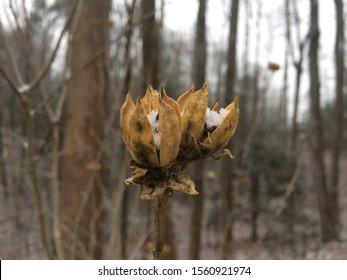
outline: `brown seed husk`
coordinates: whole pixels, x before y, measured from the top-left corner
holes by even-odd
[[[182,128],[182,140],[181,144],[183,147],[190,146],[193,141],[192,137],[197,141],[199,141],[203,133],[206,115],[206,108],[208,104],[208,88],[206,82],[200,90],[195,92],[190,96],[185,105],[183,115],[181,120]]]
[[[175,160],[179,151],[181,136],[179,120],[177,117],[177,112],[167,103],[167,99],[165,100],[161,98],[159,100],[159,130],[161,134],[160,155],[160,166],[164,167],[168,165]]]
[[[133,113],[135,111],[136,107],[133,101],[132,100],[131,95],[132,94],[128,93],[125,101],[121,108],[120,121],[120,125],[123,130],[123,139],[127,139],[123,141],[128,141],[129,135],[129,123],[130,117]]]
[[[142,105],[141,100],[137,100],[136,109],[130,118],[129,123],[129,139],[126,143],[129,151],[132,157],[137,163],[147,166],[158,167],[159,165],[159,161],[156,150],[153,133],[149,121]]]

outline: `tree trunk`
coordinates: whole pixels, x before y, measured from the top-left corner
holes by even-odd
[[[222,250],[221,255],[222,259],[229,259],[232,255],[232,211],[233,205],[232,192],[233,186],[232,182],[233,168],[233,163],[230,159],[225,157],[221,161],[222,167],[222,210],[223,208],[222,225],[223,228],[222,233]],[[226,77],[226,83],[224,97],[224,104],[229,104],[234,96],[234,85],[236,78],[236,48],[238,14],[239,0],[233,0],[231,4],[230,16],[230,26],[228,48],[228,63]],[[230,149],[231,145],[230,146],[226,148]]]
[[[250,94],[249,93],[250,86],[249,85],[250,80],[249,61],[249,39],[250,33],[251,11],[250,6],[251,4],[249,0],[245,0],[244,2],[245,8],[244,6],[245,12],[244,33],[243,56],[242,61],[243,59],[243,67],[242,90],[239,102],[240,102],[240,108],[243,108],[243,117],[239,120],[238,133],[242,138],[247,134],[246,127],[248,127],[250,113],[251,109],[249,108],[250,102],[248,102]]]
[[[69,259],[98,259],[102,258],[103,234],[103,212],[102,199],[103,185],[101,175],[101,160],[100,147],[103,140],[104,127],[106,119],[106,101],[108,72],[107,67],[108,55],[104,54],[87,67],[67,85],[67,124],[64,142],[64,153],[62,169],[62,222],[62,235],[64,258]],[[82,2],[80,14],[75,23],[75,31],[69,45],[71,57],[69,64],[72,77],[84,65],[88,64],[91,57],[107,46],[108,40],[110,0],[91,0]]]
[[[132,69],[131,50],[131,45],[133,33],[134,17],[135,10],[136,0],[132,0],[132,4],[130,5],[126,5],[127,15],[127,30],[125,36],[126,40],[125,51],[125,62],[126,72],[124,80],[124,86],[123,84],[122,94],[126,95],[130,89],[130,87],[132,76],[132,72],[131,74]]]
[[[145,87],[150,83],[156,90],[160,84],[159,69],[159,32],[155,17],[155,0],[142,0],[142,18],[143,20],[142,31],[143,47],[142,45],[143,55],[143,67],[144,83]]]
[[[281,134],[282,140],[284,145],[288,143],[286,135],[287,129],[287,112],[288,80],[289,54],[290,56],[291,48],[291,34],[290,17],[289,0],[285,0],[285,11],[284,13],[286,25],[286,40],[284,68],[283,85],[282,94],[280,100],[280,122]]]
[[[314,176],[317,187],[317,192],[318,196],[320,217],[321,233],[322,242],[328,242],[337,238],[337,231],[333,222],[334,218],[332,208],[330,196],[327,187],[327,183],[325,171],[324,157],[323,126],[320,105],[320,84],[319,75],[318,58],[319,36],[320,34],[318,22],[318,0],[311,0],[310,3],[311,16],[309,60],[310,87],[311,111],[313,127],[313,134],[312,139],[313,153],[315,165],[315,172]]]
[[[203,214],[204,188],[204,182],[203,177],[204,165],[204,161],[199,161],[194,164],[193,171],[194,173],[193,178],[200,194],[193,201],[193,206],[191,222],[190,239],[190,259],[200,259],[201,241],[201,230]],[[204,84],[206,76],[206,12],[207,0],[200,0],[197,18],[193,63],[193,82],[198,89]]]
[[[299,59],[294,64],[296,72],[295,79],[295,90],[294,105],[294,109],[292,123],[292,127],[291,142],[292,150],[295,151],[297,147],[298,129],[298,124],[297,120],[299,104],[300,92],[301,80],[302,72],[303,56],[304,46],[304,42],[301,42],[299,48]]]
[[[251,183],[252,181],[251,190],[251,195],[252,209],[251,218],[252,232],[252,236],[251,238],[253,242],[256,242],[258,238],[258,228],[257,224],[259,213],[259,202],[258,204],[259,198],[259,186],[260,188],[259,175],[257,174],[252,174],[251,177]]]
[[[8,180],[7,181],[6,163],[4,151],[4,135],[0,130],[0,169],[1,183],[3,186],[4,198],[5,202],[8,198],[9,194],[7,182]],[[3,109],[0,105],[0,128],[3,127],[4,127],[3,113]]]
[[[338,191],[340,175],[339,169],[340,157],[342,149],[343,141],[344,115],[343,115],[344,107],[343,109],[344,99],[343,95],[344,75],[344,37],[345,27],[343,11],[344,11],[343,0],[335,0],[336,12],[336,28],[335,51],[335,60],[336,82],[335,112],[335,124],[332,165],[331,178],[331,186],[330,191],[332,199],[332,206],[333,226],[338,229],[339,225],[339,191]]]
[[[302,72],[303,68],[302,68],[304,56],[304,50],[307,40],[306,38],[302,39],[301,36],[301,29],[300,27],[301,23],[300,18],[296,0],[293,3],[293,9],[295,21],[295,26],[296,30],[299,53],[299,58],[295,61],[293,57],[293,63],[296,71],[295,80],[294,108],[292,121],[291,142],[291,149],[295,152],[297,148],[298,128],[298,124],[297,120],[299,104],[300,92],[301,80]],[[293,53],[292,54],[294,57]]]

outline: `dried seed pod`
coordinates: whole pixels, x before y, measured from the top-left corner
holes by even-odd
[[[153,88],[151,85],[149,85],[146,91],[146,93],[144,97],[142,99],[144,109],[147,115],[153,110],[158,110],[159,106],[159,100],[158,102],[159,97],[159,93],[155,90]]]
[[[179,110],[183,111],[181,123],[182,125],[182,140],[181,147],[193,146],[194,141],[199,141],[203,133],[206,115],[206,108],[208,104],[208,87],[206,82],[201,89],[193,93],[186,92],[187,96],[181,98],[181,103],[184,108]]]
[[[121,110],[121,127],[123,130],[123,139],[132,157],[139,165],[147,167],[163,167],[167,166],[176,159],[179,150],[181,139],[181,128],[179,108],[177,102],[167,96],[164,89],[161,95],[150,86],[149,86],[144,97],[138,100],[136,106],[132,100],[129,93]]]
[[[161,94],[163,101],[173,108],[175,110],[177,119],[178,119],[180,128],[181,130],[181,116],[179,107],[178,102],[177,102],[173,99],[169,97],[166,93],[165,89],[163,87],[162,90]]]
[[[195,88],[193,84],[190,89],[184,93],[180,95],[178,99],[177,98],[178,107],[179,105],[180,114],[183,115],[184,109],[187,102],[190,97],[194,92]]]
[[[123,105],[122,105],[120,117],[120,125],[123,130],[123,138],[124,142],[127,142],[129,137],[129,127],[128,125],[130,117],[133,113],[134,112],[136,107],[133,101],[132,100],[131,95],[129,92],[126,97],[126,99]]]
[[[215,128],[213,132],[208,132],[207,138],[203,140],[201,144],[201,148],[206,151],[214,152],[223,147],[226,146],[229,141],[233,135],[236,129],[238,122],[239,115],[238,102],[238,97],[236,97],[233,102],[228,105],[225,109],[227,113],[219,125]]]
[[[154,143],[154,139],[153,132],[142,104],[141,100],[138,100],[136,106],[134,113],[130,116],[128,126],[129,135],[129,139],[126,143],[129,151],[133,159],[138,163],[145,166],[159,167],[159,160],[157,155],[156,148]]]
[[[160,166],[163,167],[168,165],[175,160],[179,151],[180,144],[181,140],[180,121],[177,115],[178,106],[172,106],[172,102],[166,98],[159,98],[159,132],[161,133],[160,156]]]

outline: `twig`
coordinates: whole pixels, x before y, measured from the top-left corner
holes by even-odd
[[[282,214],[286,207],[289,200],[295,189],[295,186],[298,180],[302,170],[305,153],[306,147],[307,145],[304,144],[302,151],[300,154],[299,158],[298,158],[296,167],[291,179],[287,186],[286,191],[283,197],[282,198],[282,202],[281,204],[277,209],[275,213],[278,216]]]
[[[3,132],[1,133],[6,134],[17,140],[23,147],[23,148],[27,149],[28,147],[28,142],[23,138],[17,134],[13,131],[5,128],[4,127],[0,127],[0,132]]]
[[[16,95],[20,98],[21,94],[16,85],[16,83],[12,78],[5,70],[1,65],[0,63],[0,72],[1,74],[9,84],[10,86],[14,91]]]

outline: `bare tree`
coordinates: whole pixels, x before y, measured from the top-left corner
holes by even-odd
[[[0,131],[0,171],[1,181],[4,191],[4,197],[6,201],[10,193],[9,192],[7,182],[6,163],[4,149],[4,137],[2,133]],[[3,108],[0,105],[0,128],[4,126]]]
[[[222,161],[222,172],[223,176],[222,181],[222,206],[223,210],[222,223],[223,227],[222,234],[222,250],[221,255],[223,259],[229,259],[232,252],[232,211],[233,207],[232,200],[232,192],[233,186],[232,182],[233,168],[233,162],[225,158]],[[236,48],[238,16],[239,6],[239,0],[232,0],[230,8],[230,17],[228,49],[228,63],[226,77],[226,81],[224,97],[224,103],[228,104],[234,95],[234,89],[236,77]]]
[[[194,197],[193,210],[191,223],[190,240],[190,259],[199,259],[201,246],[201,230],[203,214],[204,190],[204,161],[199,161],[194,164],[194,179],[199,192],[199,196]],[[194,49],[193,72],[193,82],[198,89],[204,84],[206,73],[206,12],[207,0],[199,0],[199,6],[197,20]]]
[[[307,42],[308,37],[301,38],[301,26],[300,28],[301,23],[299,15],[299,11],[297,5],[297,0],[292,1],[293,5],[294,19],[295,25],[295,29],[297,40],[297,46],[299,53],[298,58],[294,59],[294,52],[292,47],[291,54],[296,73],[295,76],[295,84],[294,103],[293,116],[292,120],[291,141],[291,148],[295,151],[297,147],[298,129],[298,120],[297,122],[300,96],[300,90],[302,73],[303,69],[304,53],[305,46]]]
[[[111,223],[111,229],[110,244],[108,247],[108,256],[113,259],[127,259],[128,220],[128,202],[129,198],[128,193],[128,189],[124,188],[124,178],[126,177],[127,167],[125,162],[129,161],[129,156],[125,149],[124,141],[119,141],[117,156],[117,160],[111,164],[113,168],[110,170],[112,178],[117,184],[117,189],[114,191],[112,200]],[[133,66],[133,62],[131,54],[132,39],[136,22],[134,20],[136,5],[137,0],[132,0],[130,4],[125,1],[125,7],[127,14],[127,23],[124,36],[126,41],[124,48],[124,62],[125,74],[121,92],[116,97],[116,111],[115,115],[118,116],[120,113],[121,102],[125,99],[126,94],[131,90],[131,85],[133,78],[132,68]],[[120,131],[120,124],[117,120],[115,124],[116,129]],[[121,168],[116,168],[118,172],[114,170],[117,165],[121,165]]]
[[[155,89],[160,85],[159,68],[159,32],[155,17],[155,0],[142,0],[142,18],[143,22],[142,29],[142,39],[143,43],[142,47],[143,55],[143,64],[144,86],[151,84]]]
[[[335,71],[336,75],[335,112],[335,119],[334,138],[333,151],[331,175],[331,186],[330,191],[332,198],[332,208],[333,226],[338,229],[339,223],[339,188],[338,190],[340,179],[340,158],[342,151],[344,123],[343,109],[344,99],[343,89],[344,83],[344,74],[345,66],[344,60],[345,40],[344,36],[345,32],[345,24],[343,12],[344,10],[343,0],[335,0],[336,14],[336,26],[335,49]]]
[[[315,166],[314,165],[315,182],[317,190],[319,205],[321,236],[323,242],[327,242],[335,239],[338,237],[337,230],[334,223],[333,210],[330,195],[327,186],[327,180],[325,172],[323,133],[323,125],[320,104],[320,84],[318,60],[319,37],[320,33],[318,21],[318,0],[311,0],[310,3],[311,22],[310,31],[309,66],[310,86],[310,96],[311,102],[310,106],[313,126],[313,134],[311,139]]]
[[[292,47],[291,40],[291,32],[290,9],[290,2],[289,0],[285,0],[285,9],[284,11],[286,31],[285,32],[285,41],[286,39],[285,48],[285,57],[284,66],[283,85],[282,94],[280,100],[280,120],[282,131],[282,139],[284,144],[286,144],[286,139],[287,117],[287,110],[288,88],[288,72],[289,64],[290,48]]]
[[[69,27],[79,2],[77,0],[74,4],[59,35],[57,40],[46,60],[42,64],[39,68],[37,61],[38,59],[33,51],[32,31],[28,13],[24,4],[22,6],[22,12],[24,19],[24,28],[19,22],[18,12],[11,5],[10,8],[19,36],[19,40],[23,47],[23,53],[27,60],[25,62],[30,71],[29,77],[24,77],[19,64],[16,58],[15,50],[11,45],[0,21],[0,34],[3,40],[14,74],[13,78],[4,67],[0,64],[0,72],[5,79],[9,84],[19,100],[24,113],[25,118],[23,127],[25,136],[21,142],[25,150],[25,154],[27,161],[27,171],[32,185],[37,208],[41,239],[45,250],[49,259],[56,258],[59,254],[59,249],[57,246],[55,255],[49,243],[50,238],[47,228],[47,220],[46,209],[44,204],[41,184],[37,169],[40,156],[40,151],[35,146],[35,119],[42,106],[46,114],[49,124],[53,127],[53,131],[57,131],[58,127],[57,125],[61,115],[63,102],[65,98],[64,94],[60,95],[54,111],[47,95],[46,89],[42,81],[47,75],[55,58],[64,36]],[[54,153],[51,168],[51,177],[53,193],[53,202],[56,201],[57,181],[57,166],[54,161],[58,159]],[[59,232],[56,232],[56,220],[57,214],[54,202],[52,209],[53,217],[54,239],[59,239]],[[42,102],[39,106],[32,101],[34,98],[34,93],[37,88]],[[54,136],[53,138],[53,149],[59,145]]]
[[[102,258],[103,222],[103,208],[102,204],[103,184],[101,173],[101,157],[98,152],[103,139],[104,128],[106,119],[106,97],[108,81],[107,53],[104,53],[82,70],[67,86],[67,124],[64,142],[64,155],[62,165],[62,244],[65,259],[98,259]],[[79,17],[75,19],[75,32],[69,44],[70,58],[69,65],[72,77],[79,70],[80,66],[88,64],[90,59],[102,49],[107,49],[108,41],[110,0],[100,0],[82,1]]]

